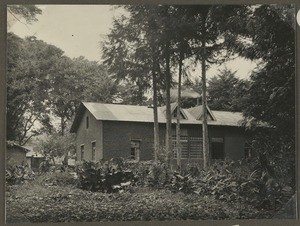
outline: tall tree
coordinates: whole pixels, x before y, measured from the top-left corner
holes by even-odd
[[[46,129],[51,129],[48,104],[48,93],[45,91],[49,88],[48,78],[48,74],[51,73],[53,63],[61,53],[62,51],[53,46],[37,40],[33,37],[22,39],[11,33],[8,33],[7,69],[7,139],[16,141],[20,144],[24,144],[32,137],[40,134]],[[38,127],[38,121],[42,125]]]
[[[150,41],[149,45],[150,44],[152,60],[152,66],[151,70],[152,76],[153,101],[153,105],[154,125],[154,159],[156,163],[158,160],[159,151],[160,145],[159,130],[158,115],[158,89],[157,85],[158,83],[157,78],[160,71],[159,58],[159,54],[157,46],[157,40],[156,40],[158,33],[158,24],[156,20],[157,20],[157,7],[152,6],[150,9],[149,27]]]
[[[257,166],[264,170],[266,176],[273,179],[280,178],[284,180],[290,180],[289,186],[295,186],[295,25],[294,5],[259,5],[247,7],[247,12],[244,16],[245,19],[236,24],[237,32],[235,33],[242,37],[236,41],[234,45],[239,55],[251,60],[256,60],[260,62],[250,77],[250,86],[248,94],[247,105],[244,110],[244,114],[247,120],[247,124],[254,125],[251,129],[259,135],[254,137],[254,150],[258,153],[258,157],[253,160],[258,162]],[[259,133],[255,126],[260,121],[267,122],[272,128],[269,132]]]
[[[144,94],[149,87],[149,70],[150,72],[149,50],[146,45],[147,44],[144,33],[139,31],[141,30],[135,26],[138,26],[137,22],[132,17],[128,18],[124,16],[118,18],[113,21],[113,28],[107,38],[102,44],[102,55],[104,60],[104,64],[108,66],[108,71],[113,75],[114,79],[118,82],[129,82],[134,85],[138,87],[139,99],[141,100],[140,105],[142,104]]]
[[[228,59],[233,48],[228,44],[233,42],[238,38],[234,36],[229,28],[234,25],[234,22],[244,10],[244,6],[218,5],[203,5],[199,6],[194,6],[189,8],[189,15],[195,18],[195,28],[197,32],[194,38],[194,45],[196,61],[201,63],[202,95],[203,121],[202,124],[204,168],[206,169],[210,163],[210,158],[207,123],[207,102],[206,95],[207,97],[206,78],[206,71],[209,64],[221,63]]]
[[[109,77],[104,67],[95,62],[86,60],[82,57],[71,59],[65,56],[61,56],[60,59],[53,64],[54,72],[50,74],[49,79],[50,83],[49,96],[49,104],[54,115],[61,119],[60,126],[61,135],[64,135],[67,122],[73,117],[81,101],[99,101],[107,103],[111,103],[114,99],[114,97],[117,93],[117,87],[115,81]]]
[[[155,10],[148,10],[153,6],[137,5],[135,6],[126,6],[130,13],[129,18],[122,17],[114,22],[114,28],[109,36],[109,40],[104,48],[105,62],[109,64],[114,73],[118,75],[122,78],[128,77],[135,78],[135,75],[139,68],[144,68],[148,65],[153,65],[151,61],[154,55],[154,51],[149,53],[154,36],[150,34],[153,29],[149,29],[149,22],[153,21],[153,14],[157,19],[157,29],[155,43],[160,52],[161,63],[165,77],[166,107],[166,150],[167,162],[169,163],[172,156],[171,110],[170,107],[170,90],[172,82],[172,70],[174,67],[174,59],[176,59],[176,45],[179,43],[188,43],[194,50],[196,61],[201,61],[202,67],[202,79],[206,81],[205,75],[206,67],[206,63],[216,63],[220,62],[219,57],[216,56],[221,53],[225,46],[224,42],[219,41],[223,39],[234,38],[234,36],[225,35],[226,19],[234,16],[240,7],[226,6],[222,7],[218,6],[186,6],[158,5]],[[189,21],[193,21],[192,26],[182,26],[185,28],[190,27],[194,28],[189,31],[190,38],[180,40],[180,35],[176,36],[178,33],[179,23],[178,11],[181,16],[185,16]],[[206,159],[209,156],[206,120],[204,119],[203,133],[204,137],[204,148]],[[205,108],[206,104],[205,95],[206,97],[206,85],[203,85],[204,92],[202,100],[204,101],[203,107]],[[145,70],[151,72],[151,66]],[[206,115],[206,109],[203,114]],[[142,73],[138,73],[140,77]]]
[[[123,17],[114,21],[114,28],[108,37],[108,41],[105,42],[103,50],[105,61],[104,61],[109,67],[110,71],[115,75],[117,79],[127,80],[136,85],[137,85],[142,94],[152,86],[153,92],[153,102],[154,124],[154,151],[155,159],[157,159],[159,148],[159,130],[157,112],[159,88],[164,79],[157,80],[157,76],[162,76],[161,64],[160,47],[162,46],[162,42],[160,38],[160,14],[158,6],[134,5],[129,5],[124,7],[131,15],[127,18]],[[144,104],[141,102],[137,104]]]
[[[217,75],[208,80],[208,103],[211,109],[216,110],[230,111],[237,112],[242,112],[246,108],[247,104],[246,102],[248,94],[248,90],[251,83],[247,80],[243,80],[236,77],[234,72],[227,68],[219,70]]]
[[[176,117],[177,115],[176,133],[177,168],[181,170],[181,141],[180,137],[181,137],[180,133],[181,101],[181,94],[182,90],[181,87],[182,83],[183,67],[183,61],[187,58],[191,56],[190,47],[188,41],[193,37],[194,29],[194,21],[190,19],[192,18],[187,16],[186,7],[184,6],[174,6],[174,15],[172,19],[173,21],[172,25],[173,25],[172,29],[175,31],[173,39],[174,45],[174,50],[175,59],[178,65],[178,78],[177,101],[177,110]]]
[[[70,58],[61,56],[59,61],[55,62],[55,65],[53,65],[55,68],[55,73],[50,74],[49,104],[50,102],[51,110],[54,115],[60,119],[60,129],[62,137],[64,134],[67,121],[71,119],[75,112],[75,105],[76,103],[74,97],[75,92],[72,88],[76,82],[73,77],[77,75],[74,72],[73,63]]]
[[[290,21],[290,17],[293,17],[293,7],[290,5],[283,5],[275,8],[270,5],[261,5],[254,9],[248,18],[247,24],[243,27],[247,28],[243,34],[247,38],[251,40],[252,44],[242,46],[243,42],[239,43],[238,51],[240,55],[252,60],[259,60],[261,62],[251,76],[251,86],[249,92],[248,106],[245,110],[245,116],[253,117],[259,120],[265,121],[278,128],[278,131],[282,131],[282,134],[294,138],[295,112],[295,29]],[[254,27],[257,32],[253,35]]]
[[[170,29],[170,24],[168,24],[169,20],[169,18],[164,18],[164,23],[165,21],[164,28],[165,26],[164,35],[164,45],[163,49],[165,62],[165,66],[166,84],[165,89],[166,87],[166,159],[167,163],[170,167],[171,164],[172,150],[172,136],[171,111],[170,98],[171,78],[170,61],[171,61],[170,57],[171,39],[169,31],[170,32],[169,27]],[[165,7],[165,15],[167,15],[168,11],[168,7]]]
[[[72,60],[64,55],[62,50],[52,45],[46,43],[33,37],[29,37],[22,39],[12,33],[8,33],[7,70],[7,139],[12,140],[23,145],[33,137],[45,132],[51,132],[53,125],[52,121],[54,117],[59,117],[61,122],[60,127],[61,134],[64,134],[67,121],[73,117],[77,106],[82,100],[91,101],[112,102],[117,92],[117,86],[114,80],[109,77],[104,67],[95,62],[91,62],[82,58]]]

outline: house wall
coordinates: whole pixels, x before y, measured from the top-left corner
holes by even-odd
[[[96,120],[94,116],[88,111],[85,111],[85,112],[80,123],[76,136],[76,148],[77,152],[76,154],[77,158],[77,162],[82,160],[81,155],[81,145],[84,145],[84,160],[92,160],[92,142],[96,142],[95,160],[98,161],[102,159],[103,157],[103,128],[102,121]],[[86,128],[86,119],[87,115],[89,118],[89,126],[90,127]]]
[[[81,161],[81,145],[84,144],[84,160],[92,160],[92,142],[96,140],[96,160],[104,159],[107,160],[114,157],[130,158],[131,144],[131,139],[140,140],[140,161],[154,159],[153,142],[153,123],[133,122],[107,121],[100,121],[95,119],[92,114],[86,111],[83,116],[78,130],[76,139],[77,151],[77,160]],[[211,138],[223,138],[224,144],[225,157],[233,160],[237,160],[244,157],[245,135],[241,128],[222,126],[209,126],[209,131],[210,147],[211,145]],[[188,129],[189,136],[200,137],[202,136],[202,129],[201,125],[181,125],[181,129]],[[165,143],[165,124],[160,124],[159,128],[160,134],[160,141],[162,147]],[[89,128],[86,130],[86,117],[89,116]],[[176,126],[172,125],[174,130]]]
[[[131,144],[132,139],[140,140],[140,159],[141,161],[145,160],[149,160],[154,158],[153,146],[153,123],[133,122],[123,122],[107,121],[103,121],[103,141],[104,159],[108,160],[109,158],[117,157],[130,158]]]
[[[212,144],[212,138],[223,138],[223,143],[224,147],[225,157],[234,160],[238,160],[243,158],[245,153],[244,152],[245,145],[246,135],[242,128],[225,126],[210,126],[208,127],[209,145],[211,148]],[[181,129],[188,129],[189,136],[200,137],[202,137],[202,126],[200,125],[181,125]],[[190,159],[189,162],[198,161],[195,159]],[[183,159],[182,162],[183,164],[188,161]],[[175,128],[175,124],[173,128],[174,130]],[[199,159],[200,162],[203,159]]]
[[[20,148],[18,147],[7,147],[7,156],[6,154],[7,162],[7,166],[21,165],[25,165],[27,163],[26,158],[26,152]]]
[[[238,160],[242,159],[245,155],[244,149],[245,147],[245,139],[246,141],[245,133],[242,129],[233,127],[233,128],[226,129],[229,131],[225,133],[225,157],[226,157],[233,160]]]
[[[154,154],[153,149],[153,123],[126,122],[103,121],[103,141],[104,159],[109,159],[115,157],[130,158],[131,139],[141,140],[140,155],[140,160],[148,160],[153,159]],[[234,127],[210,126],[209,129],[209,133],[210,147],[211,145],[211,138],[223,138],[224,145],[225,157],[234,160],[242,159],[244,155],[245,135],[242,129]],[[181,129],[188,129],[189,136],[202,137],[202,129],[201,125],[197,126],[193,125],[181,125]],[[159,128],[160,134],[160,141],[162,147],[165,143],[165,125],[161,123]],[[190,162],[197,161],[192,159],[191,158]],[[176,128],[174,124],[173,129]],[[201,162],[201,159],[197,160]]]
[[[211,138],[223,138],[224,142],[225,159],[226,158],[228,158],[234,160],[238,160],[243,158],[244,156],[244,151],[246,135],[242,128],[235,127],[221,126],[210,126],[209,128],[210,148],[211,146]]]

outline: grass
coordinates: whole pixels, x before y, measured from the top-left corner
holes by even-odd
[[[225,203],[218,200],[211,196],[206,196],[202,197],[195,194],[172,193],[166,190],[152,190],[148,188],[142,188],[136,187],[122,193],[109,194],[85,191],[71,186],[45,186],[35,183],[12,186],[7,193],[7,200],[6,204],[7,208],[7,223],[42,222],[75,222],[108,221],[128,221],[169,220],[194,220],[217,219],[251,218],[259,216],[258,212],[248,207],[243,207],[247,210],[248,216],[242,216],[236,203]]]

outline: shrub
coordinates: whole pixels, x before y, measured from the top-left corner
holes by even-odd
[[[189,163],[184,167],[183,167],[182,171],[182,175],[189,175],[194,178],[199,176],[201,172],[202,168],[199,164],[195,163]]]
[[[47,158],[45,159],[40,163],[39,167],[39,171],[42,172],[49,172],[51,166],[49,161]]]
[[[208,170],[204,170],[197,164],[189,164],[180,173],[170,170],[166,163],[160,161],[156,163],[152,161],[140,162],[125,161],[124,159],[114,159],[104,162],[85,162],[77,168],[81,188],[92,191],[113,192],[122,191],[131,186],[140,186],[158,189],[167,189],[173,192],[182,192],[186,194],[196,194],[202,196],[211,196],[234,206],[237,202],[244,205],[250,205],[259,209],[273,209],[281,207],[281,204],[293,194],[293,189],[289,186],[282,186],[277,180],[257,166],[255,161],[248,162],[245,160],[235,162],[228,160],[214,162]],[[246,210],[241,210],[244,215]]]
[[[6,184],[8,185],[12,185],[21,184],[25,182],[25,181],[29,181],[33,180],[34,176],[34,174],[31,170],[31,169],[26,166],[21,165],[17,165],[15,166],[9,166],[6,170]]]
[[[124,166],[124,159],[112,159],[109,161],[103,162],[99,162],[85,161],[82,165],[77,167],[76,171],[80,182],[80,187],[83,189],[93,191],[99,191],[106,192],[110,193],[115,192],[122,190],[136,180],[133,173],[130,169],[126,169]]]
[[[133,162],[125,161],[125,163],[126,167],[132,171],[134,175],[135,181],[135,185],[145,186],[147,187],[159,189],[157,188],[163,188],[171,182],[172,177],[173,173],[169,168],[166,163],[158,161],[158,162],[151,161],[139,162]]]
[[[190,175],[183,176],[178,173],[175,172],[172,177],[171,181],[167,186],[167,188],[173,192],[179,192],[188,193],[186,194],[194,193],[197,187],[197,184],[195,179]]]
[[[146,185],[148,188],[149,184],[149,179],[150,169],[154,163],[153,161],[134,162],[130,161],[126,161],[125,163],[127,168],[131,170],[133,172],[135,180],[134,183],[134,185],[145,187]]]
[[[207,171],[200,170],[199,176],[194,180],[189,180],[190,183],[195,183],[191,187],[195,188],[194,193],[201,195],[213,195],[218,199],[234,205],[236,203],[244,203],[255,207],[258,209],[267,209],[272,210],[279,209],[286,200],[288,199],[284,197],[290,197],[293,193],[293,189],[289,186],[285,185],[283,190],[283,185],[279,183],[277,179],[273,177],[261,168],[257,166],[256,161],[247,162],[246,160],[239,161],[233,162],[235,161],[224,160],[226,161],[218,161],[211,165]]]
[[[159,162],[157,163],[152,163],[154,164],[150,165],[149,172],[147,180],[148,185],[151,187],[158,188],[162,188],[169,184],[171,182],[172,178],[172,172],[169,168],[167,164],[163,162]]]

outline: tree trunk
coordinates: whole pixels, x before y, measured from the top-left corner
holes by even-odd
[[[177,168],[180,172],[181,168],[181,145],[180,138],[181,134],[180,127],[180,118],[181,100],[181,88],[182,72],[182,68],[183,54],[183,50],[181,46],[180,51],[179,68],[178,87],[177,107],[177,116],[176,133],[176,137],[177,163]],[[182,44],[181,45],[182,47]]]
[[[157,52],[154,39],[155,39],[155,37],[153,33],[151,33],[151,40],[152,60],[152,68],[153,96],[153,105],[154,125],[154,159],[156,163],[158,161],[159,143],[160,143],[159,138],[159,132],[158,115],[158,111],[157,107],[158,107],[157,88],[157,78],[156,74],[158,70],[158,68],[156,68],[156,66],[158,59]]]
[[[156,73],[154,69],[154,67],[152,72],[153,74],[153,104],[154,122],[154,158],[156,163],[158,161],[159,143],[159,132],[158,115],[158,111],[157,107],[158,103],[157,98],[157,84]]]
[[[171,77],[170,72],[170,49],[169,51],[170,46],[170,42],[167,37],[167,40],[165,46],[165,50],[166,70],[166,161],[169,167],[171,167],[172,147],[172,134],[171,115],[170,96]]]
[[[208,135],[207,116],[207,107],[206,88],[206,47],[205,28],[205,20],[206,16],[203,16],[202,25],[203,32],[202,43],[202,54],[201,58],[202,76],[202,105],[203,119],[202,126],[203,146],[203,157],[204,169],[206,170],[210,163],[210,157],[209,146]]]

